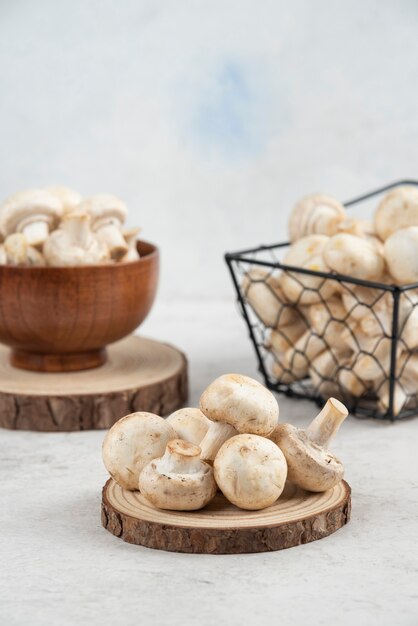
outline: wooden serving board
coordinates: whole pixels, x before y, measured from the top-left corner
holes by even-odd
[[[186,403],[188,393],[187,374],[187,362],[185,356],[174,347],[149,339],[131,336],[108,347],[108,360],[104,365],[95,369],[76,372],[58,373],[33,372],[12,367],[9,362],[9,349],[0,345],[0,427],[41,431],[71,431],[93,429],[106,429],[124,415],[137,411],[146,411],[165,416]]]
[[[275,504],[261,511],[244,511],[229,503],[222,494],[218,493],[210,504],[200,511],[187,512],[164,511],[152,507],[139,493],[123,489],[111,478],[104,486],[102,494],[102,524],[111,533],[127,542],[152,548],[184,553],[226,554],[275,551],[303,544],[326,537],[342,527],[349,521],[351,506],[351,490],[345,480],[325,493],[310,493],[295,487],[288,482],[282,495]]]

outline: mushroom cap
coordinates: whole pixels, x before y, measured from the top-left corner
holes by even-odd
[[[279,415],[279,406],[273,394],[256,380],[240,374],[227,374],[219,377],[208,386],[200,398],[200,409],[211,421],[224,422],[231,425],[240,433],[248,433],[266,436],[273,431],[278,421]]]
[[[43,253],[48,265],[57,267],[64,266],[96,265],[104,263],[110,260],[109,252],[105,245],[94,236],[90,229],[90,217],[87,213],[75,212],[65,214],[61,221],[60,228],[52,232],[43,245]]]
[[[289,235],[292,242],[302,237],[313,234],[317,234],[332,235],[335,231],[337,226],[346,216],[344,206],[336,199],[328,195],[321,193],[316,193],[304,197],[293,207],[289,220]]]
[[[177,439],[167,443],[167,449],[164,456],[150,461],[142,470],[139,477],[139,488],[142,495],[154,506],[161,509],[178,510],[197,510],[202,508],[212,500],[217,490],[212,467],[200,459],[200,448],[189,442]],[[179,464],[179,472],[175,467]]]
[[[286,459],[288,467],[288,480],[294,484],[308,491],[321,492],[328,490],[342,480],[344,472],[343,464],[327,450],[313,442],[304,431],[289,424],[279,424],[270,437],[281,449]]]
[[[390,191],[382,200],[375,213],[374,220],[376,231],[380,239],[385,240],[393,233],[398,230],[412,226],[418,226],[418,188],[414,186],[405,185],[396,188]]]
[[[330,297],[335,293],[337,286],[332,280],[328,280],[316,275],[306,275],[301,273],[290,271],[285,271],[281,277],[281,286],[284,293],[291,302],[297,302],[303,305],[308,305],[320,302]],[[293,243],[288,250],[284,258],[283,263],[287,265],[298,267],[315,271],[328,272],[330,271],[323,258],[323,251],[330,238],[324,235],[310,235],[297,240]]]
[[[412,226],[395,232],[386,239],[384,246],[385,258],[390,272],[397,283],[413,283],[418,281],[418,226]]]
[[[44,189],[29,189],[17,193],[6,199],[0,207],[0,229],[3,235],[6,236],[18,230],[21,223],[25,224],[30,221],[30,217],[35,214],[38,218],[42,215],[52,224],[62,217],[63,211],[63,206],[61,201],[55,195]]]
[[[127,216],[127,208],[125,203],[114,195],[104,193],[100,193],[91,196],[84,199],[79,206],[80,210],[84,211],[90,214],[92,218],[92,224],[93,228],[95,222],[104,218],[114,218],[123,223]]]
[[[258,510],[272,505],[283,492],[287,474],[287,467],[285,457],[277,445],[268,439],[256,435],[240,434],[229,439],[222,445],[214,461],[214,467],[215,479],[222,492],[229,501],[238,507],[249,510]]]
[[[121,487],[131,490],[137,490],[139,474],[147,463],[153,459],[162,455],[169,441],[177,437],[176,432],[164,419],[154,414],[145,412],[136,412],[122,418],[112,426],[107,433],[103,442],[102,452],[104,465],[111,476]]]
[[[383,274],[385,266],[384,259],[375,246],[367,240],[348,233],[340,233],[329,238],[329,239],[323,250],[323,256],[326,263],[332,270],[340,274],[352,276],[356,278],[367,280],[379,279]]]
[[[49,186],[45,189],[61,201],[63,207],[64,213],[70,212],[76,209],[81,202],[82,201],[82,197],[80,193],[68,187],[62,186]]]
[[[175,430],[179,438],[198,446],[206,434],[209,428],[211,421],[197,408],[186,407],[178,410],[166,418],[166,422]]]

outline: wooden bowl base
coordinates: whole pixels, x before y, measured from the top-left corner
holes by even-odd
[[[123,489],[111,478],[102,489],[102,524],[111,533],[127,542],[152,548],[177,552],[215,554],[229,554],[274,551],[296,546],[326,537],[341,528],[349,521],[351,508],[351,489],[346,482],[342,481],[332,489],[322,493],[307,492],[288,483],[281,497],[272,506],[260,511],[244,511],[229,503],[219,491],[210,505],[199,511],[189,512],[165,511],[152,507],[140,493]]]
[[[174,347],[156,341],[135,336],[131,336],[107,347],[108,358],[103,365],[94,369],[71,372],[41,372],[15,368],[10,365],[8,348],[0,345],[0,427],[15,429],[43,431],[70,431],[108,428],[123,416],[136,411],[146,411],[165,416],[179,408],[186,402],[188,393],[187,374],[187,362],[183,354]]]
[[[11,365],[17,368],[26,370],[42,372],[69,372],[87,370],[99,367],[105,363],[106,359],[106,349],[102,349],[92,350],[84,352],[63,354],[48,354],[36,353],[20,350],[12,350],[10,356],[10,361]]]

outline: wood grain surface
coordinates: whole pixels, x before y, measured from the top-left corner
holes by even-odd
[[[102,489],[102,524],[111,533],[127,542],[161,550],[191,553],[225,554],[275,551],[308,543],[325,537],[338,530],[349,521],[351,506],[351,489],[344,480],[325,493],[310,493],[295,487],[288,482],[281,497],[272,506],[260,511],[244,511],[230,504],[220,492],[209,505],[200,511],[192,512],[162,511],[151,506],[140,493],[123,489],[111,478]]]
[[[14,366],[37,371],[73,371],[100,366],[105,360],[104,347],[130,334],[142,323],[152,306],[157,290],[159,263],[158,249],[150,243],[139,241],[137,245],[141,258],[136,261],[125,263],[70,267],[26,267],[0,266],[0,342],[12,347],[11,359]]]
[[[185,356],[174,347],[149,339],[131,336],[108,347],[108,360],[103,366],[96,369],[70,373],[40,373],[16,369],[9,364],[7,347],[0,346],[0,426],[5,428],[44,431],[67,431],[108,428],[121,417],[135,411],[147,411],[162,415],[166,415],[183,405],[186,401],[188,393],[187,372],[187,362]]]

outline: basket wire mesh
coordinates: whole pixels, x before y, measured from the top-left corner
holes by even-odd
[[[331,395],[343,401],[352,413],[358,416],[395,420],[418,414],[418,283],[401,286],[357,279],[353,277],[287,265],[281,261],[290,243],[286,242],[229,253],[225,257],[237,295],[240,310],[248,327],[261,373],[269,389],[289,396],[311,399],[319,405]],[[418,185],[418,181],[402,180],[370,192],[345,203],[346,208],[360,204],[400,185]],[[291,281],[296,295],[291,302],[283,294],[280,282],[284,280]]]

